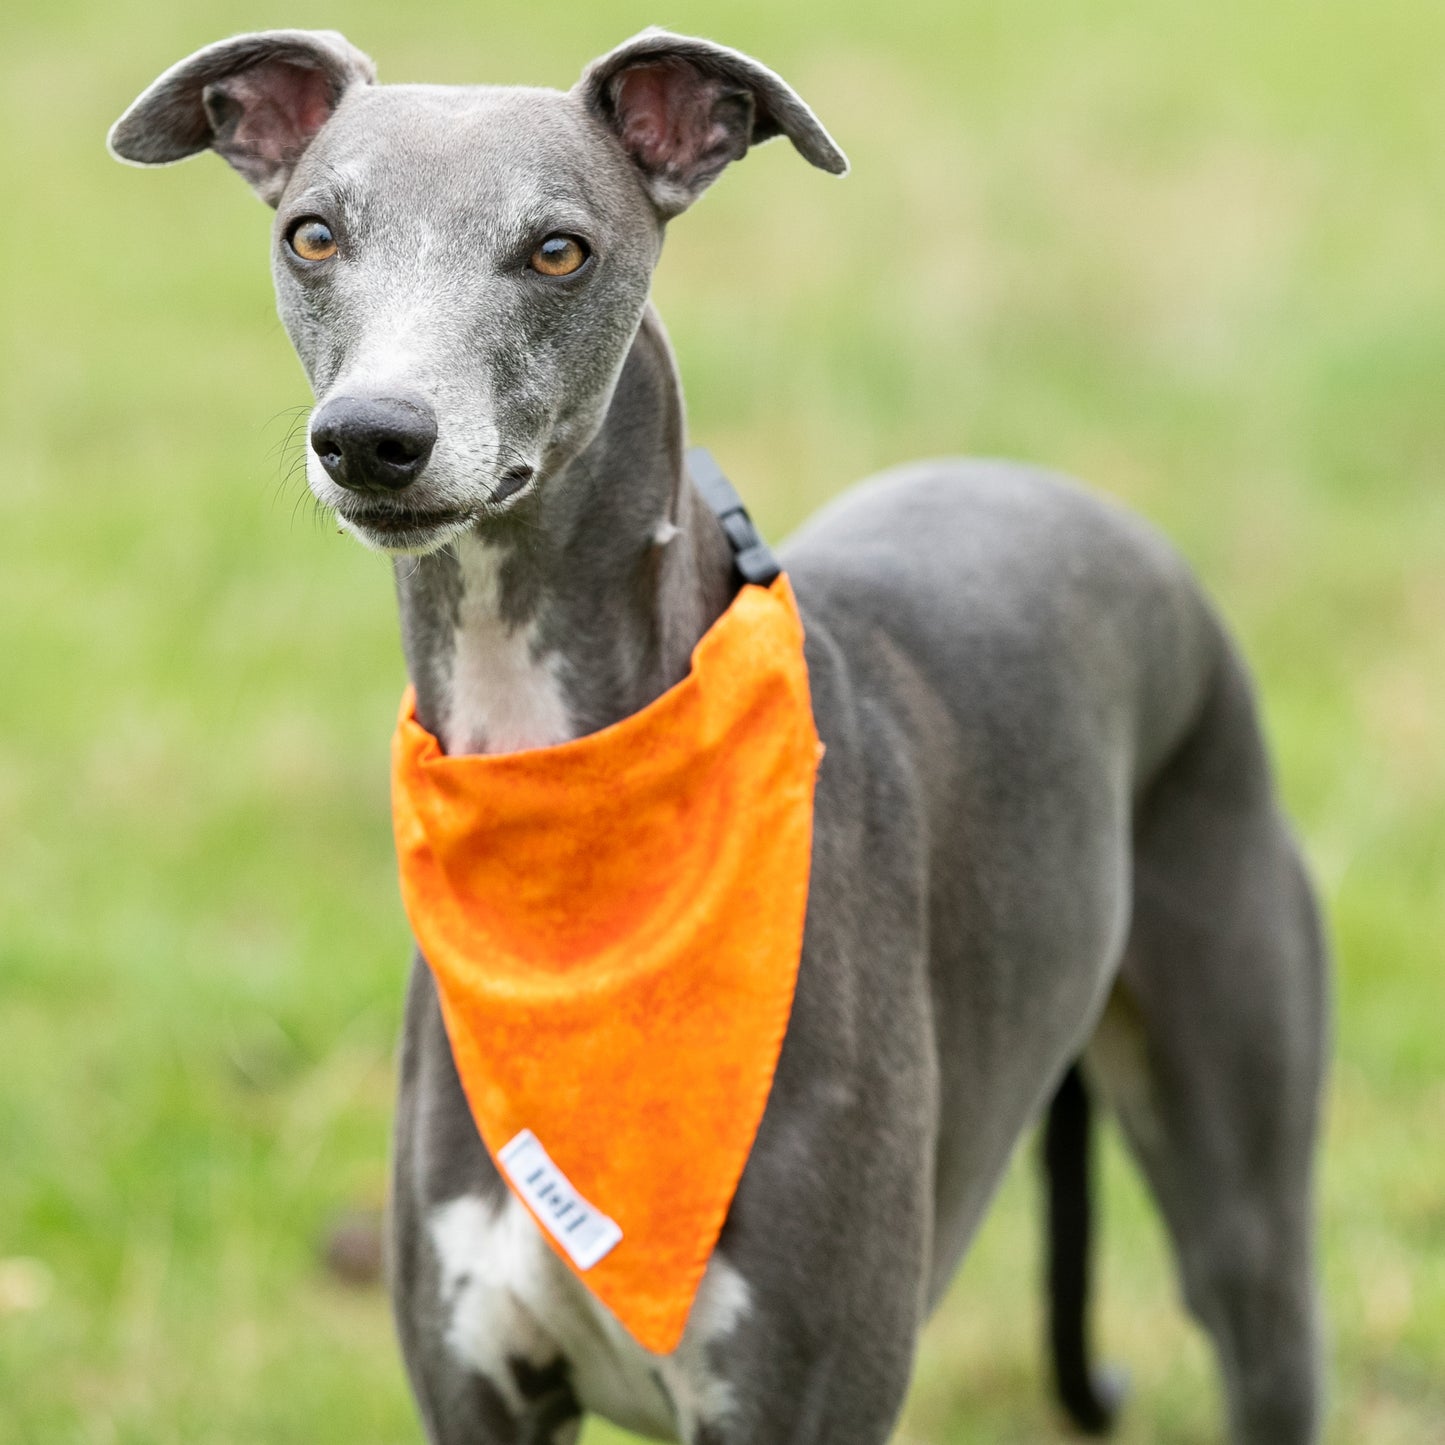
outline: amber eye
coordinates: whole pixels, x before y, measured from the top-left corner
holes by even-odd
[[[287,235],[288,244],[297,256],[309,262],[320,262],[330,258],[337,253],[337,243],[329,226],[319,218],[310,217],[299,220],[291,227]]]
[[[559,277],[573,274],[583,266],[589,257],[589,253],[585,245],[575,237],[557,234],[546,237],[531,255],[529,264],[534,271],[546,276]]]

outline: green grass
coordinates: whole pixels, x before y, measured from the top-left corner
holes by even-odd
[[[11,0],[0,20],[0,139],[4,146],[0,536],[0,1445],[316,1445],[418,1441],[382,1297],[329,1282],[315,1245],[338,1210],[381,1203],[406,934],[392,879],[385,755],[401,673],[386,567],[311,519],[284,467],[289,412],[307,397],[269,298],[266,212],[215,158],[145,175],[109,163],[100,142],[115,113],[164,65],[220,34],[273,24],[341,25],[396,79],[569,81],[587,58],[655,19],[752,49],[798,84],[852,155],[854,175],[841,185],[767,146],[674,229],[656,289],[682,358],[695,435],[715,449],[776,537],[852,477],[911,454],[963,450],[1020,455],[1073,471],[1156,519],[1195,562],[1256,666],[1283,787],[1327,896],[1338,956],[1338,1042],[1321,1197],[1335,1442],[1445,1442],[1445,501],[1444,88],[1445,9],[1426,0],[1238,0],[1176,8],[1140,0],[698,5],[601,0],[566,14],[526,7],[269,4]],[[1022,1158],[924,1349],[903,1438],[946,1445],[1059,1439],[1039,1378],[1035,1191]],[[1135,1381],[1125,1441],[1191,1445],[1220,1438],[1207,1353],[1179,1311],[1153,1213],[1110,1139],[1100,1332]]]

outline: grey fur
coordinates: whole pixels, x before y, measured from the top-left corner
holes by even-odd
[[[626,137],[620,114],[619,86],[624,75],[642,68],[702,80],[709,88],[709,109],[720,131],[712,154],[695,166],[651,165],[635,155],[644,186],[664,218],[676,214],[694,201],[728,161],[740,158],[750,146],[785,134],[800,154],[812,164],[835,175],[847,174],[848,161],[811,110],[781,78],[749,56],[711,42],[683,37],[653,27],[588,65],[579,87],[589,109]]]
[[[1269,779],[1247,676],[1218,622],[1174,552],[1140,521],[1052,476],[1001,462],[931,461],[866,482],[815,517],[782,552],[804,614],[814,708],[827,753],[818,782],[812,883],[797,1000],[768,1108],[718,1249],[748,1287],[746,1314],[682,1363],[657,1360],[628,1420],[704,1442],[878,1444],[896,1421],[920,1327],[974,1233],[1011,1155],[1068,1064],[1080,1056],[1118,1109],[1171,1228],[1187,1300],[1217,1346],[1236,1445],[1307,1445],[1319,1435],[1319,1324],[1312,1264],[1312,1162],[1325,1049],[1326,969],[1315,905]],[[368,544],[384,545],[376,519],[405,523],[396,573],[406,654],[424,724],[456,746],[496,746],[496,712],[459,722],[460,675],[501,647],[555,679],[568,733],[584,733],[637,710],[686,674],[690,649],[730,597],[728,546],[682,471],[683,407],[671,354],[646,297],[666,220],[750,142],[784,132],[811,162],[836,173],[846,162],[808,109],[772,72],[725,48],[651,31],[594,64],[573,91],[369,85],[369,63],[337,37],[284,32],[223,42],[167,73],[117,124],[113,148],[137,162],[167,161],[207,144],[201,90],[270,56],[338,65],[330,119],[279,179],[273,261],[281,313],[320,400],[418,393],[436,409],[441,435],[423,475],[398,497],[357,499],[312,464],[312,489]],[[448,1201],[505,1197],[462,1099],[427,968],[415,961],[407,1004],[391,1218],[393,1292],[404,1352],[431,1439],[439,1445],[571,1439],[594,1361],[533,1341],[494,1376],[477,1374],[448,1342],[448,1301],[427,1224]],[[666,65],[669,83],[705,85],[712,149],[663,186],[625,144],[615,106],[620,74],[631,64]],[[561,283],[526,270],[528,250],[550,231],[583,236],[594,259]],[[296,218],[321,213],[342,249],[325,270],[296,264],[284,240]],[[534,478],[504,497],[503,477],[522,463]],[[702,1406],[700,1373],[724,1383]]]
[[[336,32],[280,30],[235,37],[212,44],[172,67],[143,92],[112,128],[109,138],[110,153],[124,162],[148,166],[170,164],[213,147],[246,178],[268,203],[275,204],[301,151],[269,156],[258,154],[236,136],[237,124],[245,119],[245,101],[235,93],[236,80],[265,66],[320,76],[333,107],[350,88],[375,81],[374,64]]]

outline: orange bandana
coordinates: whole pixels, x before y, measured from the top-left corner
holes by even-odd
[[[393,811],[404,903],[416,938],[436,977],[448,1036],[474,1120],[500,1171],[562,1258],[644,1347],[661,1354],[676,1347],[760,1123],[790,1012],[801,949],[810,868],[814,779],[821,752],[810,705],[801,623],[786,576],[769,587],[746,585],[697,645],[688,676],[636,715],[573,742],[518,753],[448,757],[417,721],[408,689],[393,745]]]

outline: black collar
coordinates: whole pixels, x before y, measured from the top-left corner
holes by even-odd
[[[741,582],[767,587],[780,575],[781,568],[773,552],[762,539],[741,499],[708,450],[702,447],[694,447],[687,450],[686,464],[696,486],[722,525],[734,554],[734,571]]]

